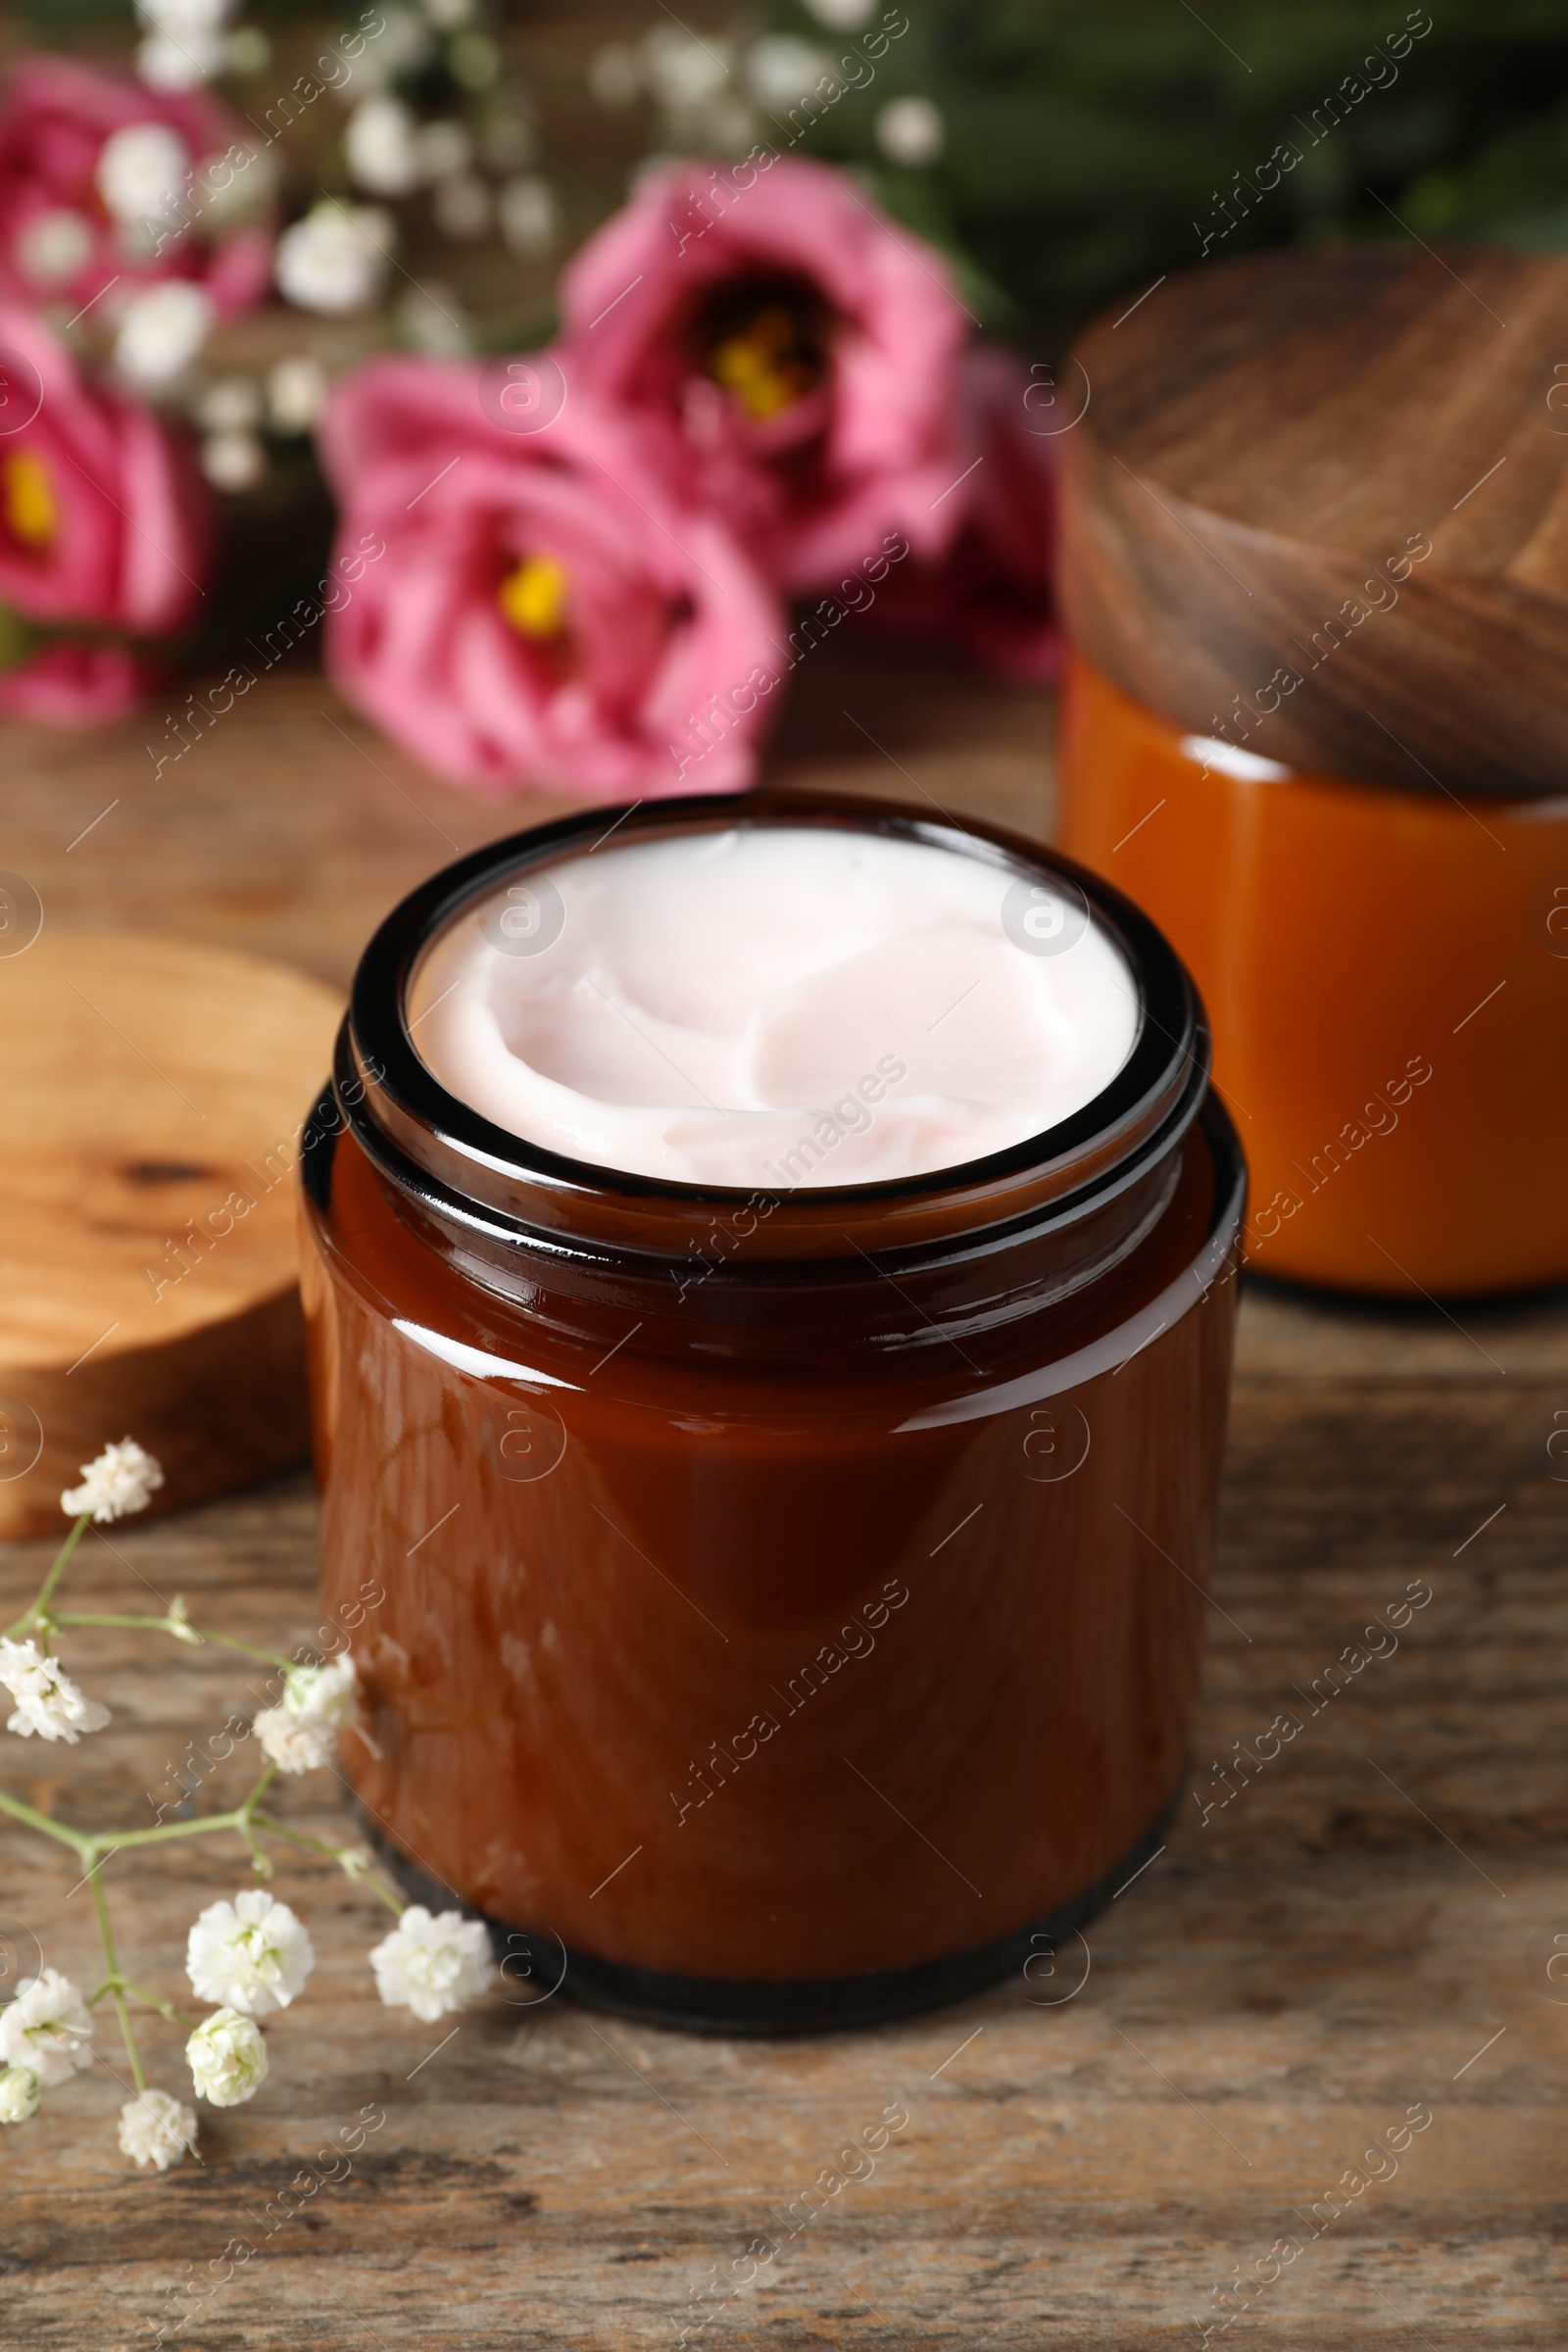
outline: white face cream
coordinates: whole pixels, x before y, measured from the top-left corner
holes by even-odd
[[[442,1086],[501,1129],[575,1160],[692,1185],[772,1190],[867,1184],[954,1168],[1024,1141],[1081,1109],[1112,1080],[1130,1054],[1140,1022],[1137,987],[1125,958],[1072,892],[1011,877],[976,857],[872,833],[806,823],[753,826],[615,844],[538,868],[474,904],[432,944],[416,974],[407,1007],[414,1044]]]

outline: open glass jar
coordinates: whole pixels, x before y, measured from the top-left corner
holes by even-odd
[[[368,1738],[348,1737],[344,1765],[397,1868],[482,1912],[540,1987],[708,2031],[809,2031],[908,2012],[1001,1979],[1093,1910],[1156,1847],[1184,1770],[1225,1416],[1244,1172],[1231,1125],[1207,1085],[1207,1037],[1196,993],[1160,934],[1120,896],[1014,837],[878,804],[794,794],[641,806],[617,821],[617,844],[749,827],[824,826],[956,851],[995,874],[998,914],[1021,955],[1052,951],[1028,920],[1031,900],[1076,905],[1117,947],[1139,997],[1133,1048],[1109,1086],[1059,1125],[988,1158],[892,1182],[787,1190],[701,1189],[565,1159],[492,1125],[439,1084],[411,1035],[409,998],[427,954],[503,885],[528,887],[617,820],[599,810],[498,843],[437,875],[392,913],[362,959],[330,1087],[306,1132],[305,1292],[313,1367],[326,1607],[355,1614]]]

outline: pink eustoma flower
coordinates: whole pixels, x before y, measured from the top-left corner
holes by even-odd
[[[1023,682],[1051,681],[1058,674],[1060,640],[1054,587],[1056,523],[1056,437],[1050,429],[1060,413],[1015,355],[995,346],[974,345],[960,357],[958,417],[968,474],[955,498],[956,531],[946,553],[935,563],[908,562],[890,574],[867,617],[884,633],[923,638],[956,647],[996,673]]]
[[[326,618],[326,667],[349,701],[443,776],[493,793],[546,781],[602,799],[740,788],[752,780],[768,685],[738,692],[758,670],[771,680],[766,645],[783,625],[777,602],[721,522],[675,506],[637,420],[571,392],[556,419],[537,431],[511,431],[486,397],[486,371],[464,363],[391,358],[371,362],[338,383],[318,431],[322,458],[341,510],[341,547],[353,552],[378,537],[385,556],[352,573],[355,584]],[[705,708],[711,716],[693,760],[693,729]]]
[[[56,726],[89,726],[109,723],[132,712],[161,679],[163,672],[122,645],[61,638],[40,647],[13,666],[0,671],[0,713]]]
[[[270,282],[270,239],[256,226],[221,231],[204,181],[185,177],[224,156],[236,139],[235,127],[204,93],[150,90],[140,83],[65,57],[26,58],[11,71],[0,105],[0,291],[24,301],[58,303],[73,312],[117,285],[116,298],[163,278],[185,278],[201,283],[220,318],[233,318],[262,300]],[[124,204],[138,185],[136,172],[103,172],[105,149],[117,135],[141,128],[164,133],[163,152],[175,168],[175,209],[164,209],[164,182],[143,171],[147,209],[118,218],[106,198],[105,181]],[[218,174],[226,188],[236,184],[235,167]]]
[[[69,351],[40,321],[16,306],[0,303],[0,604],[38,623],[83,624],[141,637],[167,634],[186,624],[201,595],[207,549],[207,496],[186,448],[141,402],[86,380]],[[58,682],[72,666],[58,658],[45,670]],[[100,690],[109,671],[99,662],[94,673]],[[7,414],[25,419],[7,430]],[[83,679],[95,665],[77,665]]]
[[[561,364],[570,384],[647,414],[660,435],[664,461],[686,499],[723,513],[782,589],[804,592],[824,585],[899,529],[918,555],[937,555],[952,533],[954,363],[966,323],[941,256],[879,212],[839,171],[804,159],[776,156],[722,169],[682,161],[648,172],[625,209],[590,239],[563,275]]]

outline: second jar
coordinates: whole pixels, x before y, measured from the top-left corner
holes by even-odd
[[[1568,288],[1562,257],[1485,249],[1456,258],[1463,283],[1417,250],[1362,246],[1216,263],[1162,282],[1131,316],[1095,326],[1079,347],[1094,398],[1065,447],[1062,597],[1074,642],[1064,698],[1060,837],[1066,849],[1140,901],[1170,936],[1202,988],[1215,1034],[1215,1076],[1244,1139],[1253,1179],[1248,1255],[1264,1273],[1406,1299],[1524,1289],[1568,1279],[1568,563],[1553,508],[1568,489],[1568,419],[1551,409],[1556,325]]]

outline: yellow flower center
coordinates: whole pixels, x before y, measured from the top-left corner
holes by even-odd
[[[781,304],[770,304],[757,312],[744,328],[715,342],[708,361],[712,377],[727,391],[753,421],[765,421],[813,389],[820,376],[820,367],[803,347],[802,321]]]
[[[564,632],[565,607],[569,585],[567,570],[557,558],[543,553],[526,556],[502,582],[497,596],[503,614],[521,635],[539,641],[554,639]]]
[[[0,507],[11,534],[25,546],[40,550],[47,549],[56,537],[59,521],[58,506],[48,470],[40,459],[27,450],[8,452],[0,464]]]

